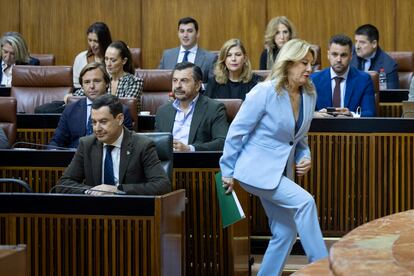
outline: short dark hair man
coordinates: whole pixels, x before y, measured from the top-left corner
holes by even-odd
[[[198,47],[199,30],[198,23],[196,20],[190,17],[180,18],[178,25],[178,37],[181,43],[180,47],[164,50],[159,66],[160,69],[173,69],[177,63],[185,61],[191,62],[200,67],[203,72],[203,83],[207,83],[209,77],[213,76],[214,72],[214,64],[217,59],[217,55]]]
[[[173,72],[173,77],[172,84],[175,101],[164,105],[159,108],[156,115],[155,127],[156,131],[169,132],[173,134],[174,140],[173,145],[175,151],[185,152],[186,151],[215,151],[223,149],[224,143],[228,128],[228,124],[224,104],[209,98],[199,93],[202,81],[202,73],[199,67],[189,62],[184,62],[176,65]]]
[[[100,195],[108,193],[124,192],[128,194],[164,194],[171,190],[170,182],[159,160],[154,143],[148,138],[129,130],[123,126],[124,117],[122,105],[117,97],[110,94],[106,94],[95,99],[92,105],[91,117],[92,117],[94,135],[82,137],[76,153],[72,161],[64,173],[58,184],[58,191],[72,193],[85,193],[93,195]]]
[[[369,74],[358,70],[349,65],[352,57],[352,40],[348,37],[344,35],[335,35],[329,40],[328,54],[328,58],[331,66],[321,71],[312,74],[311,77],[316,88],[318,96],[316,106],[316,110],[321,111],[321,115],[326,114],[326,107],[336,107],[340,108],[344,111],[356,112],[360,107],[361,116],[368,117],[376,115],[374,88],[373,83]]]
[[[377,28],[370,24],[366,24],[357,28],[355,32],[355,41],[354,54],[352,58],[351,65],[363,71],[375,71],[379,72],[383,68],[387,77],[387,89],[399,89],[398,68],[397,63],[386,53],[379,47],[379,32]]]
[[[72,148],[76,148],[79,142],[79,138],[83,136],[92,134],[92,126],[90,118],[92,101],[99,96],[105,94],[110,83],[110,78],[103,64],[95,62],[93,62],[86,65],[81,72],[79,79],[85,94],[86,98],[66,106],[62,114],[50,144],[52,146]],[[124,115],[125,117],[124,124],[127,128],[132,129],[132,120],[129,114],[129,110],[124,106]]]

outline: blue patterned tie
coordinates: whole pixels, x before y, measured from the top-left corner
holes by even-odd
[[[186,50],[184,54],[184,56],[182,62],[187,62],[188,60],[188,56],[190,52],[189,50]]]
[[[104,184],[115,185],[115,182],[113,169],[113,165],[111,153],[114,147],[115,146],[110,145],[106,145],[106,154],[104,162]]]
[[[86,131],[86,135],[91,135],[93,133],[93,129],[91,115],[91,111],[90,114],[88,118],[87,126]],[[86,108],[90,109],[91,105],[92,104],[88,104],[88,107]]]

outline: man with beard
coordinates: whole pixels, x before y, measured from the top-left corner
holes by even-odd
[[[174,151],[180,152],[199,151],[219,151],[223,149],[224,142],[228,128],[228,124],[224,104],[204,96],[199,93],[202,82],[202,72],[200,68],[192,63],[188,62],[177,63],[173,71],[172,87],[175,98],[174,102],[165,104],[158,109],[155,121],[155,130],[162,132],[171,132],[173,135],[173,145]]]
[[[370,117],[375,116],[376,112],[375,105],[374,88],[373,83],[369,74],[359,70],[349,65],[352,58],[352,40],[348,37],[344,35],[335,35],[330,39],[328,51],[328,57],[331,67],[325,69],[319,72],[312,74],[311,77],[316,88],[318,96],[316,106],[317,114],[326,115],[327,107],[333,107],[338,108],[341,112],[345,113],[350,111],[355,113],[359,108],[361,117]]]

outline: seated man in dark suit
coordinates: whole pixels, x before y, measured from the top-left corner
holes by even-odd
[[[56,189],[60,192],[77,193],[84,193],[94,195],[100,195],[117,193],[154,195],[168,193],[171,189],[171,185],[158,157],[154,143],[148,138],[129,130],[123,126],[124,118],[122,111],[122,105],[117,97],[110,94],[106,94],[97,98],[93,101],[91,114],[94,134],[81,138],[76,154],[61,178]]]
[[[2,59],[1,63],[2,67],[0,71],[0,77],[1,85],[10,87],[11,85],[12,76],[11,72],[14,65],[39,65],[40,63],[38,59],[30,57],[26,43],[24,39],[19,32],[8,32],[2,35],[1,41]]]
[[[369,74],[361,71],[349,65],[352,55],[352,40],[348,37],[344,35],[334,35],[329,41],[328,57],[331,67],[315,73],[311,75],[312,79],[317,91],[317,95],[316,110],[321,111],[315,114],[316,116],[320,115],[323,116],[328,115],[325,108],[330,107],[342,108],[342,112],[345,113],[350,111],[355,113],[359,107],[362,117],[368,117],[375,116],[376,113],[373,83]]]
[[[185,152],[192,151],[219,151],[223,149],[224,142],[228,129],[228,124],[224,104],[209,98],[199,93],[202,81],[202,72],[199,67],[189,62],[184,62],[176,65],[173,72],[172,87],[175,98],[175,102],[170,102],[160,107],[157,112],[155,122],[155,127],[156,131],[172,133],[174,138],[173,145],[175,151]]]
[[[379,33],[377,28],[370,24],[366,24],[357,28],[355,32],[355,44],[354,53],[352,58],[351,65],[363,71],[376,71],[379,73],[383,67],[387,77],[387,89],[399,89],[398,67],[397,63],[386,53],[379,47]]]
[[[0,149],[5,149],[9,148],[10,145],[9,144],[8,139],[2,127],[0,127]]]
[[[180,47],[164,50],[159,66],[160,69],[173,69],[177,63],[185,61],[191,62],[200,67],[203,73],[203,83],[208,83],[208,78],[214,76],[214,64],[217,59],[217,55],[198,47],[197,43],[199,35],[198,28],[198,22],[194,19],[190,17],[186,17],[179,20],[178,25],[178,35],[181,45]]]
[[[84,67],[80,74],[80,82],[84,91],[85,91],[86,98],[80,100],[66,106],[61,116],[58,126],[50,143],[51,146],[55,146],[69,148],[77,148],[79,142],[79,138],[83,136],[92,134],[91,107],[93,100],[99,96],[105,94],[110,83],[110,78],[105,69],[104,64],[93,62]],[[129,114],[129,109],[124,106],[124,115],[125,117],[124,124],[127,128],[132,129],[132,120]]]

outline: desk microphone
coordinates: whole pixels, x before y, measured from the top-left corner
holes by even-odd
[[[51,193],[57,189],[55,188],[66,188],[83,192],[83,194],[89,195],[90,194],[84,192],[87,191],[92,191],[101,192],[109,194],[118,195],[126,195],[126,192],[117,190],[119,191],[113,192],[108,191],[92,188],[94,187],[90,188],[79,187],[67,185],[62,184],[58,184],[54,186],[49,190],[49,193]]]
[[[51,150],[72,150],[75,148],[70,148],[55,146],[54,145],[40,144],[28,142],[24,142],[20,141],[19,142],[15,142],[11,147],[11,149],[15,149],[20,150],[21,148],[15,148],[15,147],[20,145],[27,146],[34,146],[44,148]],[[26,150],[26,149],[30,150],[32,148],[23,148],[24,149]]]

